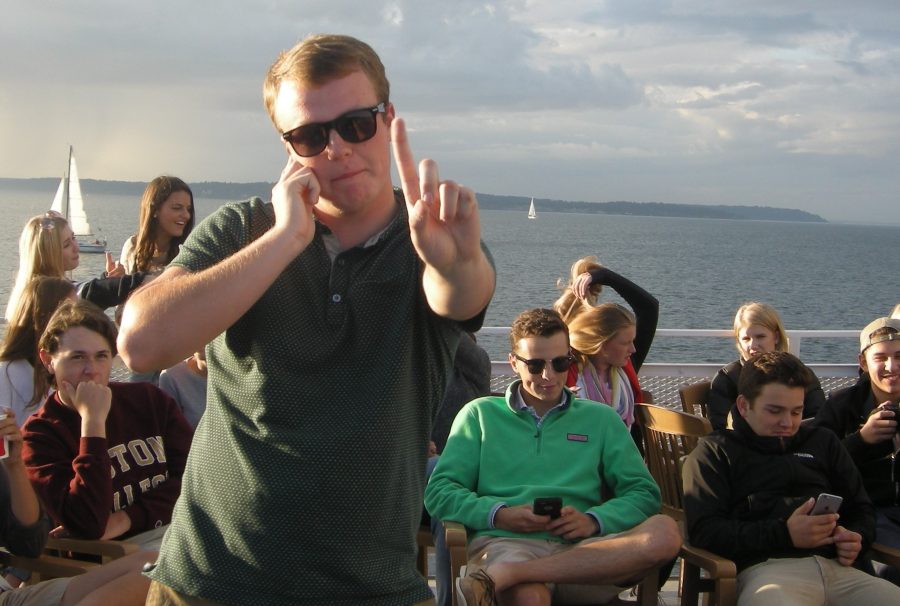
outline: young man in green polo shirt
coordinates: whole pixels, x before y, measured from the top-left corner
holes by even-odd
[[[469,574],[457,582],[462,604],[549,604],[555,595],[562,603],[604,603],[612,599],[630,583],[676,556],[681,544],[679,529],[670,517],[656,515],[660,507],[660,492],[645,466],[626,426],[610,406],[576,398],[564,385],[572,359],[566,324],[554,310],[534,309],[518,315],[511,328],[509,362],[519,378],[508,389],[505,397],[486,397],[469,402],[457,416],[441,458],[426,488],[426,506],[432,517],[464,523],[469,532]],[[559,516],[536,514],[534,500],[545,497],[561,497]],[[600,495],[605,486],[613,494],[605,501]]]
[[[119,347],[126,364],[139,371],[169,367],[208,342],[208,407],[195,435],[181,495],[153,577],[148,604],[174,603],[379,605],[414,604],[430,599],[429,589],[415,569],[415,535],[420,518],[426,455],[431,422],[447,381],[461,330],[478,330],[494,287],[494,269],[480,242],[479,212],[473,191],[439,179],[436,163],[424,159],[417,172],[402,121],[396,117],[382,63],[370,46],[347,36],[315,35],[282,54],[266,74],[263,99],[289,159],[267,205],[258,199],[223,207],[196,228],[166,272],[126,304]],[[404,192],[394,191],[390,173],[390,146],[397,162]]]

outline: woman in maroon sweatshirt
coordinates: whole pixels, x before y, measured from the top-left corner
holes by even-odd
[[[30,480],[51,517],[74,537],[93,539],[130,538],[168,524],[181,487],[181,479],[193,433],[174,400],[150,383],[109,383],[109,375],[116,352],[116,326],[97,306],[83,300],[63,303],[53,315],[39,342],[40,371],[48,372],[55,390],[24,426],[24,457]]]

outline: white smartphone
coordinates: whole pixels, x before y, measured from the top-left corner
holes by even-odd
[[[842,501],[842,497],[840,496],[826,493],[820,493],[818,496],[812,510],[811,510],[809,515],[820,515],[824,514],[837,513]]]

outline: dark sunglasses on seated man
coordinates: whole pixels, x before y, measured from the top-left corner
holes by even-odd
[[[540,359],[526,359],[514,353],[513,354],[514,357],[525,364],[529,373],[536,375],[541,374],[544,370],[548,360]],[[574,358],[570,355],[556,357],[549,361],[553,370],[559,373],[568,371],[571,366],[574,362]]]
[[[371,139],[377,133],[377,113],[385,113],[385,102],[372,107],[354,110],[345,113],[330,121],[304,124],[281,134],[282,138],[291,144],[294,151],[301,157],[311,157],[320,154],[328,145],[330,130],[335,130],[343,140],[349,143],[360,143]]]

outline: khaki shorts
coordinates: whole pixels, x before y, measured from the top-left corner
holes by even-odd
[[[57,578],[16,589],[0,592],[0,606],[32,606],[55,605],[60,603],[67,588],[71,578]]]
[[[576,546],[604,540],[614,535],[584,539],[578,543],[564,543],[548,540],[484,536],[474,539],[468,546],[468,562],[470,567],[483,568],[495,563],[504,562],[521,562],[546,557],[569,550]],[[555,601],[567,604],[603,604],[611,601],[628,588],[615,585],[597,585],[545,583],[551,591]]]

